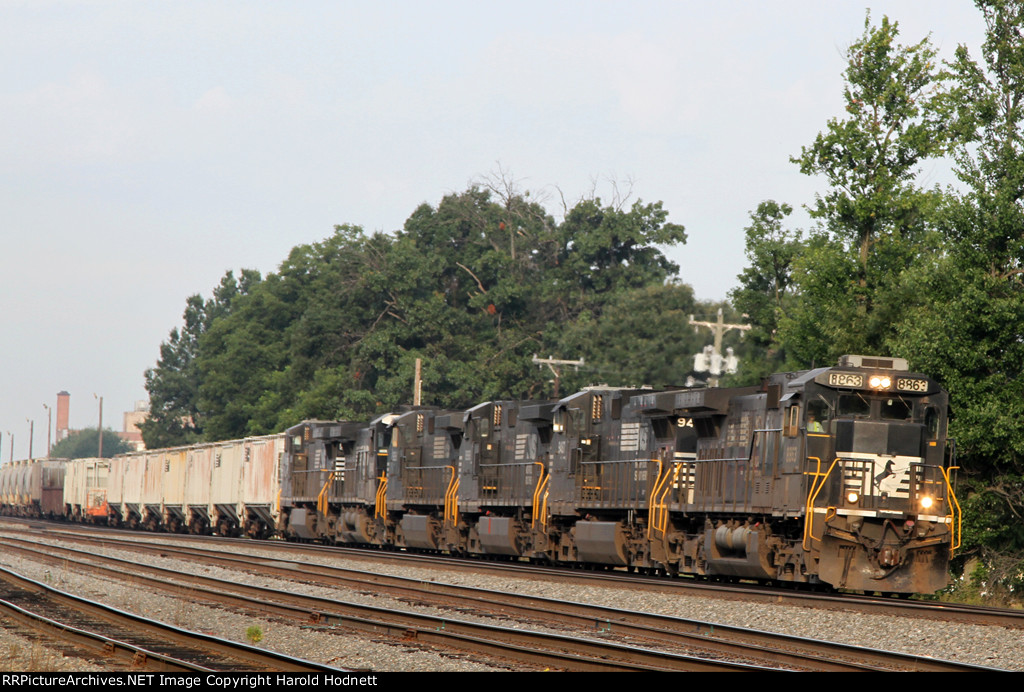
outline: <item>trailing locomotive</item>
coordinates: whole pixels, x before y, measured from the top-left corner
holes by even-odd
[[[829,585],[837,588],[894,593],[931,593],[946,585],[949,558],[959,543],[960,520],[946,440],[947,395],[931,378],[909,371],[905,359],[844,356],[836,367],[773,375],[760,387],[671,390],[592,387],[557,401],[490,401],[461,412],[418,407],[382,416],[369,423],[306,420],[279,435],[68,463],[63,505],[66,516],[165,530],[265,536],[533,560],[566,565],[601,565],[685,575]],[[10,510],[8,480],[0,468],[0,501]]]

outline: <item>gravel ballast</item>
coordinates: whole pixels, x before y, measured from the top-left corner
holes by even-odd
[[[1021,630],[901,617],[746,602],[679,594],[651,593],[628,589],[565,584],[529,578],[507,577],[497,578],[484,574],[435,570],[384,563],[317,557],[318,563],[413,578],[668,615],[946,659],[1012,670],[1024,670],[1024,650]],[[243,642],[256,626],[262,636],[259,646],[342,668],[381,671],[497,671],[529,668],[483,661],[454,651],[438,651],[412,643],[351,633],[331,633],[175,598],[134,585],[60,569],[7,554],[0,556],[0,565],[58,588],[183,627]],[[207,576],[349,601],[412,611],[407,603],[341,588],[331,589],[267,578],[226,569],[125,551],[98,549],[94,552]],[[0,665],[6,670],[106,670],[105,664],[73,657],[0,628]],[[286,557],[278,550],[261,550],[256,543],[245,552],[306,561],[313,559],[299,551]],[[452,613],[436,609],[415,608],[425,612]]]

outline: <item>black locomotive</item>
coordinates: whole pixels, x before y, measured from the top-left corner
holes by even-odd
[[[344,422],[308,421],[288,429],[280,474],[282,489],[277,530],[286,537],[536,560],[562,564],[602,565],[671,573],[785,582],[826,583],[838,588],[895,593],[931,593],[947,585],[949,558],[959,542],[960,518],[951,475],[955,467],[946,442],[947,395],[931,378],[910,372],[904,359],[844,356],[836,367],[772,375],[761,387],[659,391],[595,386],[555,402],[491,401],[464,412],[419,408],[378,418],[368,426]]]

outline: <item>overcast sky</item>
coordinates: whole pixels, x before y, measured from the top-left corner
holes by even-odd
[[[13,430],[15,459],[28,456],[29,419],[35,419],[35,456],[46,448],[46,404],[54,407],[58,390],[70,391],[73,429],[97,424],[97,395],[104,397],[104,425],[121,430],[121,413],[146,396],[143,375],[193,292],[208,296],[227,268],[274,271],[293,246],[323,239],[341,222],[384,231],[398,230],[417,205],[466,189],[472,181],[500,169],[536,194],[548,194],[550,212],[558,216],[560,193],[572,201],[594,189],[607,200],[614,180],[645,201],[662,200],[673,222],[685,225],[690,240],[669,253],[700,299],[724,299],[745,264],[743,228],[759,202],[771,198],[800,207],[824,188],[789,162],[842,108],[843,51],[863,32],[866,2],[647,2],[372,2],[0,1],[0,196],[3,249],[0,270],[1,459],[8,460]],[[872,17],[898,20],[905,44],[928,36],[945,58],[962,42],[977,56],[984,24],[970,2],[872,2]],[[925,179],[943,183],[948,175],[938,166]]]

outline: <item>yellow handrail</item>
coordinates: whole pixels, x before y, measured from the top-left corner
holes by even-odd
[[[550,474],[545,474],[545,468],[543,462],[532,462],[539,467],[539,472],[537,482],[532,497],[531,529],[535,528],[538,513],[540,510],[540,497],[550,478]],[[546,515],[542,513],[541,518],[542,528],[546,529]]]
[[[820,538],[814,538],[812,530],[814,501],[824,486],[827,479],[839,461],[837,457],[831,464],[827,472],[822,475],[820,471],[821,465],[821,460],[817,457],[806,457],[817,461],[817,470],[812,474],[806,474],[814,476],[809,490],[807,504],[805,510],[805,525],[803,541],[802,545],[804,550],[810,550],[811,546],[808,543],[808,539],[812,540],[820,540]]]
[[[444,503],[444,524],[448,525],[450,519],[453,527],[457,525],[458,499],[459,479],[456,470],[454,466],[445,467],[452,472],[452,476],[449,481],[448,488],[446,489]]]
[[[375,498],[375,518],[382,518],[386,516],[386,495],[387,481],[386,472],[382,472],[382,475],[377,479],[379,483]]]
[[[541,511],[542,525],[542,529],[546,531],[548,515],[547,505],[549,496],[549,492],[547,488],[550,477],[549,473],[545,479],[542,497],[542,507]]]
[[[949,472],[960,469],[957,467],[951,467],[947,469],[939,467],[945,481],[950,502],[950,512],[947,516],[950,521],[951,532],[954,536],[951,538],[950,553],[951,558],[953,555],[953,551],[961,546],[962,528],[962,512],[949,478]]]
[[[662,514],[658,528],[663,534],[667,531],[667,526],[669,514],[667,510],[667,503],[665,498],[671,490],[671,485],[666,484],[662,491],[662,495],[658,502],[666,509]],[[679,473],[683,466],[683,462],[677,462],[673,464],[671,474],[674,482],[678,482]],[[666,473],[666,478],[669,476]]]
[[[327,501],[326,496],[328,492],[328,488],[335,478],[335,472],[333,471],[328,474],[327,479],[318,495],[317,502],[317,509],[320,514],[326,515],[327,511]]]
[[[655,483],[652,487],[648,500],[648,509],[649,519],[647,529],[647,537],[650,541],[653,528],[660,520],[660,514],[661,506],[655,498],[667,480],[668,473],[662,475],[663,467],[663,461],[660,459],[651,459],[650,462],[658,464],[658,470]]]
[[[818,477],[820,476],[821,462],[820,457],[807,456],[808,461],[813,460],[816,462],[816,469],[813,473],[805,472],[804,475],[808,475],[812,477],[808,490],[807,500],[805,508],[805,524],[803,534],[802,545],[804,550],[808,550],[807,541],[807,537],[811,530],[809,524],[812,514],[810,506],[811,496],[814,492]]]

